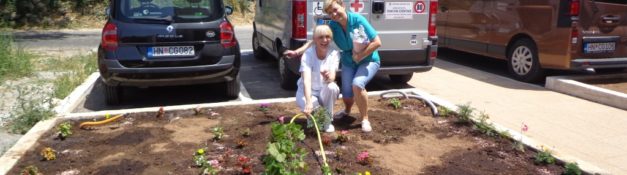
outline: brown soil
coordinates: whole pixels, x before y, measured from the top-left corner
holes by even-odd
[[[295,103],[271,104],[271,110],[265,113],[258,111],[257,106],[242,106],[205,109],[197,117],[192,110],[166,114],[158,119],[155,113],[131,114],[112,124],[87,130],[76,129],[79,122],[74,123],[73,135],[64,140],[56,139],[56,131],[47,132],[28,153],[27,152],[9,174],[16,174],[28,165],[35,165],[45,174],[58,174],[72,171],[81,174],[199,174],[199,169],[192,166],[192,156],[198,148],[208,148],[208,158],[221,160],[222,170],[220,174],[237,174],[242,170],[237,164],[237,157],[241,155],[251,157],[253,174],[260,174],[264,169],[262,161],[270,135],[270,124],[282,116],[292,116],[298,112]],[[337,131],[348,130],[350,138],[348,142],[342,144],[334,142],[324,148],[328,151],[329,164],[336,174],[353,174],[360,172],[369,171],[373,174],[552,174],[559,174],[564,170],[557,165],[541,166],[533,164],[533,151],[520,152],[513,149],[512,141],[487,137],[467,126],[457,124],[453,118],[435,118],[430,116],[430,112],[421,102],[414,100],[402,100],[404,108],[396,110],[387,105],[387,101],[372,98],[370,102],[371,109],[369,113],[374,131],[370,133],[362,133],[357,113],[334,122]],[[321,157],[314,155],[319,149],[313,129],[306,129],[307,138],[298,145],[309,151],[306,160],[309,168],[306,174],[320,174]],[[38,153],[46,146],[57,150],[57,160],[43,161]],[[372,165],[363,165],[356,162],[356,155],[366,149],[374,159]],[[213,142],[211,129],[217,126],[224,127],[226,136],[221,140]],[[243,137],[241,132],[247,128],[251,131],[250,137]],[[238,149],[237,143],[241,139],[249,145]],[[297,124],[305,125],[306,120],[296,119]],[[335,109],[340,109],[343,104],[338,104]]]
[[[595,86],[615,91],[625,93],[623,94],[627,94],[627,78],[616,78],[612,79],[606,79],[598,80],[586,81],[586,83],[589,83]]]

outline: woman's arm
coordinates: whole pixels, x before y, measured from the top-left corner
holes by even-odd
[[[364,59],[367,56],[371,54],[381,46],[382,44],[380,39],[379,36],[376,36],[367,46],[362,53],[354,53],[353,56],[353,60],[358,63]]]
[[[288,58],[293,58],[303,54],[305,50],[309,48],[312,44],[314,42],[310,41],[307,41],[304,45],[299,48],[295,50],[287,50],[282,54],[284,55]]]
[[[311,100],[312,93],[311,86],[311,71],[304,71],[300,74],[302,74],[303,82],[303,87],[305,99],[305,107],[303,111],[304,113],[311,114],[311,113],[313,109],[313,104]]]

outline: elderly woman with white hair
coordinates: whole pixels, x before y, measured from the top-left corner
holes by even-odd
[[[313,40],[314,45],[305,50],[301,58],[301,63],[299,71],[302,77],[297,82],[298,88],[296,95],[296,101],[303,113],[311,114],[314,109],[320,107],[324,107],[328,113],[327,119],[323,129],[326,132],[335,132],[334,126],[331,124],[334,104],[338,98],[340,91],[338,86],[335,82],[336,72],[339,66],[339,52],[329,46],[333,39],[333,34],[328,25],[320,25],[315,27],[314,31]]]

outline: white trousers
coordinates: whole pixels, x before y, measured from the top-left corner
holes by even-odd
[[[312,96],[311,98],[314,110],[319,107],[322,106],[326,109],[329,114],[330,118],[328,121],[330,121],[334,118],[332,117],[333,113],[333,107],[335,102],[338,98],[340,91],[339,87],[336,83],[332,82],[333,83],[324,84],[321,90],[316,91],[312,90]],[[296,95],[296,101],[302,112],[304,110],[306,103],[306,99],[304,95],[304,91],[303,87],[299,86]]]

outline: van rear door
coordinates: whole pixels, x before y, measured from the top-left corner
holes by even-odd
[[[379,50],[381,51],[402,50],[425,50],[430,43],[428,34],[429,22],[429,4],[432,1],[426,0],[371,0],[368,6],[362,13],[368,13],[371,25],[376,29],[383,44]],[[385,58],[385,54],[380,54],[383,66],[395,66],[411,64],[421,64],[427,61],[428,57],[410,58]],[[353,9],[358,6],[350,2],[347,8]]]
[[[623,0],[582,0],[580,7],[581,9],[578,21],[581,27],[581,41],[582,41],[578,56],[585,58],[604,58],[627,57],[627,1]]]

